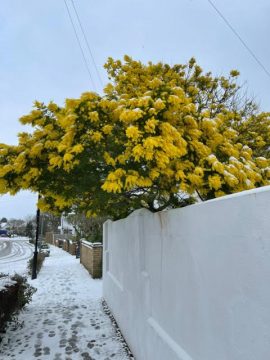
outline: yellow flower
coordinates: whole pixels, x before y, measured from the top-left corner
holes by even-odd
[[[192,146],[196,152],[200,157],[207,157],[211,151],[208,146],[205,145],[201,142],[197,140],[190,141]]]
[[[220,191],[215,191],[215,195],[216,197],[220,197],[226,195],[224,192],[219,190]]]
[[[49,161],[49,162],[52,167],[52,169],[56,167],[60,167],[62,164],[63,160],[61,156],[53,156],[55,157],[51,157]]]
[[[208,179],[209,185],[211,189],[213,189],[217,190],[221,188],[222,184],[221,179],[219,175],[215,175],[213,176],[209,176]]]
[[[212,169],[219,173],[219,174],[223,174],[224,172],[224,165],[218,161],[214,161],[212,165]]]
[[[151,101],[151,96],[144,96],[140,98],[137,103],[137,106],[142,107],[146,107],[148,106],[150,101]]]
[[[81,99],[81,100],[86,101],[86,100],[89,101],[98,100],[99,96],[96,93],[92,92],[84,92],[83,94],[82,92]]]
[[[100,142],[102,138],[102,134],[100,132],[96,131],[91,135],[92,140],[95,142]]]
[[[265,159],[267,158],[261,157],[257,157],[255,160],[257,165],[261,168],[264,168],[268,166],[269,164],[269,160]]]
[[[71,113],[67,113],[69,114],[63,115],[65,116],[61,115],[58,116],[58,120],[60,125],[63,129],[66,129],[73,125],[74,125],[75,122],[77,118],[75,114]]]
[[[59,152],[65,151],[67,149],[67,145],[60,143],[57,148]]]
[[[9,165],[5,165],[2,167],[0,167],[0,177],[4,177],[7,173],[11,172],[13,169],[12,165],[8,164]]]
[[[107,135],[111,134],[112,130],[113,130],[113,126],[111,125],[106,125],[102,127],[102,129],[103,133]]]
[[[74,110],[79,103],[79,99],[66,99],[65,104],[66,104],[66,108],[72,110]]]
[[[194,171],[194,174],[199,176],[202,177],[203,177],[204,173],[204,170],[200,167],[196,167]]]
[[[157,120],[152,117],[152,118],[147,120],[144,127],[145,131],[151,133],[155,133],[155,129],[158,123],[158,120]]]
[[[138,186],[143,187],[149,187],[153,185],[151,184],[153,184],[151,179],[147,177],[140,177],[137,182],[138,184]]]
[[[0,194],[5,194],[7,191],[7,184],[6,180],[0,178]]]
[[[78,154],[82,152],[83,152],[84,148],[81,144],[76,144],[78,145],[73,146],[71,150],[72,153],[74,153]]]
[[[194,174],[189,174],[187,177],[192,184],[196,186],[201,186],[203,184],[203,180],[202,180],[201,176]]]
[[[121,170],[123,169],[119,169],[114,172],[110,173],[102,186],[102,188],[104,191],[116,193],[121,192],[122,188],[123,188],[123,184],[120,178],[126,173]]]
[[[162,151],[156,151],[155,156],[157,167],[160,169],[164,169],[166,168],[170,161],[168,156]]]
[[[129,156],[128,156],[124,154],[120,154],[116,159],[118,163],[124,165],[128,160]]]
[[[235,187],[239,182],[237,178],[233,175],[225,170],[224,173],[225,177],[224,178],[226,183],[231,187]]]
[[[50,102],[48,106],[48,109],[52,112],[54,112],[58,110],[58,106],[54,103],[52,102]]]
[[[8,154],[8,147],[4,146],[6,147],[0,149],[0,156],[4,156]],[[3,145],[2,143],[0,146],[2,147]]]
[[[116,163],[114,159],[112,158],[108,152],[105,152],[103,156],[105,161],[107,165],[110,165],[115,166],[115,162]]]
[[[155,79],[151,80],[149,84],[152,89],[154,89],[160,87],[162,84],[162,80],[161,80],[158,78],[153,78]]]
[[[91,122],[98,122],[99,118],[99,115],[97,111],[92,111],[94,112],[89,112],[88,115]]]
[[[39,209],[43,212],[48,212],[52,209],[50,209],[50,206],[47,202],[46,204],[46,200],[42,198],[38,200],[38,204],[37,204]]]
[[[159,111],[164,109],[165,107],[165,105],[163,101],[159,98],[155,101],[154,106],[154,108]]]
[[[157,137],[155,137],[150,136],[145,139],[144,138],[143,145],[144,143],[144,148],[148,150],[152,150],[157,147],[159,147],[161,144],[161,138],[156,136]]]
[[[120,116],[120,120],[123,122],[130,123],[137,120],[141,118],[143,114],[143,111],[141,109],[137,108],[132,110],[128,110],[128,109],[123,111]]]
[[[130,189],[134,187],[137,183],[138,177],[137,175],[127,175],[127,176],[125,180],[125,188],[129,190]]]
[[[149,176],[151,180],[154,180],[160,176],[160,171],[156,168],[154,168],[150,170]]]
[[[133,139],[131,140],[136,140],[140,137],[140,133],[139,129],[135,126],[129,126],[126,130],[126,135],[127,137]]]
[[[70,162],[73,158],[75,156],[70,153],[66,153],[63,158],[63,160],[66,162]]]
[[[173,105],[177,105],[182,102],[182,99],[179,97],[175,95],[170,95],[168,99],[168,103]]]
[[[142,156],[143,158],[144,152],[144,147],[143,149],[142,145],[139,144],[135,146],[132,151],[132,155],[134,156],[135,161],[139,161]]]
[[[184,174],[183,170],[177,170],[176,174],[175,172],[175,177],[177,181],[181,180],[185,180],[186,179],[185,172]]]

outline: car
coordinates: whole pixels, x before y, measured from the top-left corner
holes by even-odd
[[[10,235],[7,230],[0,229],[0,237],[9,237]]]
[[[39,253],[44,254],[46,256],[50,256],[50,249],[48,244],[41,244],[39,248]]]

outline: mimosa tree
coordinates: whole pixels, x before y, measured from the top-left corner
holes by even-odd
[[[101,96],[92,92],[85,93],[78,99],[67,99],[64,106],[59,106],[52,102],[47,105],[36,101],[32,112],[19,120],[24,124],[32,125],[33,132],[20,133],[18,146],[0,145],[0,193],[15,193],[22,189],[28,189],[42,194],[39,206],[44,211],[63,211],[75,208],[90,215],[94,213],[116,218],[125,216],[135,209],[143,206],[153,211],[182,206],[194,201],[192,197],[196,192],[203,200],[270,184],[269,150],[270,126],[269,113],[259,113],[253,102],[239,99],[240,88],[236,85],[237,71],[232,71],[228,77],[215,77],[210,73],[204,73],[192,58],[187,65],[170,66],[162,63],[145,65],[126,56],[123,62],[110,59],[105,65],[111,81],[104,90],[105,95]]]

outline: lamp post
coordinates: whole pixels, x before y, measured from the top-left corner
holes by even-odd
[[[32,279],[36,279],[37,277],[37,261],[38,251],[37,251],[39,235],[39,226],[40,214],[40,210],[37,206],[36,219],[36,234],[35,245],[35,249],[33,258],[32,275]],[[38,200],[40,199],[40,195],[38,195]]]

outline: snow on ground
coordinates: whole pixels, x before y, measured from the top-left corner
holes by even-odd
[[[129,360],[108,316],[104,314],[101,303],[102,289],[102,281],[92,279],[76,258],[70,255],[61,249],[51,246],[51,256],[47,258],[36,280],[28,281],[38,290],[33,296],[32,301],[20,315],[18,319],[22,326],[13,331],[12,326],[8,328],[0,347],[0,359],[28,360],[32,359],[41,360],[45,359],[52,360],[75,360],[79,359],[86,360]]]
[[[28,238],[22,237],[11,238],[7,238],[1,237],[0,240],[0,273],[4,273],[12,275],[16,272],[20,274],[26,274],[27,270],[27,266],[28,260],[32,257],[34,249],[33,245],[29,243]]]
[[[1,277],[0,280],[0,291],[5,291],[6,289],[6,287],[10,286],[17,283],[16,282],[16,281],[11,280],[9,276],[4,276],[6,277]]]

